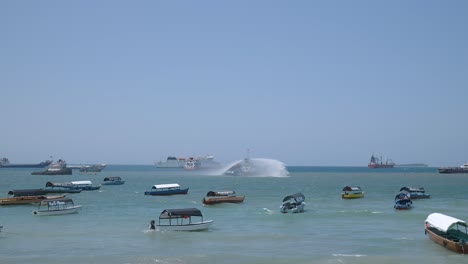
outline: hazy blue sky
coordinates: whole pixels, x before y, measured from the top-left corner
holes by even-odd
[[[468,1],[378,1],[27,1],[0,1],[0,99],[1,123],[0,156],[8,157],[11,162],[37,162],[53,156],[74,163],[100,162],[126,164],[150,164],[169,155],[183,156],[212,154],[220,161],[234,161],[244,157],[249,147],[252,157],[277,159],[289,165],[341,165],[366,166],[372,153],[391,158],[398,163],[423,162],[433,166],[468,163]]]

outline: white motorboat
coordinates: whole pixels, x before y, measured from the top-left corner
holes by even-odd
[[[301,193],[294,193],[296,194],[289,195],[285,197],[284,197],[282,206],[280,207],[280,211],[283,213],[298,213],[303,212],[305,205],[304,200],[305,202],[305,196]]]
[[[52,199],[44,200],[40,202],[38,210],[31,211],[33,215],[42,216],[60,215],[67,214],[77,213],[78,211],[82,206],[80,205],[74,205],[74,203],[72,199],[68,198],[64,198],[60,199]]]

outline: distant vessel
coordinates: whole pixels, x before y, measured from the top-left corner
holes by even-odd
[[[185,158],[179,158],[172,156],[168,156],[170,157],[167,157],[166,161],[163,161],[155,162],[155,166],[158,168],[183,168],[185,164],[186,161]]]
[[[80,172],[101,172],[106,166],[106,164],[97,164],[95,165],[85,165],[80,168]]]
[[[192,170],[207,169],[219,167],[222,165],[214,160],[214,156],[210,155],[208,155],[204,157],[197,157],[195,158],[191,157],[185,162],[184,167],[185,170]]]
[[[372,155],[369,164],[368,162],[368,167],[371,168],[392,168],[396,165],[395,164],[392,160],[388,160],[384,162],[383,162],[381,158],[380,159],[377,157],[373,155]]]
[[[5,158],[0,159],[0,168],[43,168],[49,166],[52,162],[52,160],[46,160],[46,161],[35,164],[11,164],[8,159],[8,158],[3,157]]]
[[[72,174],[72,170],[71,168],[67,168],[67,165],[65,161],[61,159],[60,159],[55,163],[50,164],[48,168],[46,170],[40,171],[35,171],[30,174],[34,175],[70,175]]]
[[[428,165],[423,163],[412,163],[408,164],[396,164],[395,167],[428,167]]]
[[[468,173],[468,163],[466,163],[458,167],[439,167],[438,170],[439,173],[448,174],[464,173]]]
[[[166,161],[155,162],[155,166],[158,168],[183,168],[186,170],[193,170],[209,168],[217,167],[222,165],[214,160],[214,156],[209,155],[202,157],[191,157],[187,158],[181,157],[177,158],[173,156],[167,157]]]

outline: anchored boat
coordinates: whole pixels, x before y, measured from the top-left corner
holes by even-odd
[[[341,197],[344,199],[351,199],[360,198],[364,197],[364,193],[361,188],[362,187],[357,187],[345,186],[342,191]]]
[[[152,222],[151,229],[162,231],[196,231],[208,229],[213,222],[213,220],[204,221],[203,216],[200,210],[195,208],[185,208],[183,209],[166,209],[161,212],[159,217],[159,221],[157,225],[154,224],[154,221],[150,221]],[[196,217],[200,219],[200,221],[192,221],[192,217]]]
[[[425,189],[422,187],[415,188],[413,187],[403,187],[399,190],[402,191],[407,191],[409,194],[411,199],[415,199],[430,198],[430,194],[426,193],[425,194]]]
[[[368,167],[371,168],[392,168],[396,165],[395,164],[392,160],[385,160],[387,161],[383,162],[382,158],[379,158],[373,155],[372,155],[369,164],[368,162]]]
[[[179,184],[175,183],[171,183],[173,184],[165,184],[153,185],[151,189],[152,190],[146,191],[143,193],[146,195],[151,195],[155,196],[160,195],[172,195],[183,194],[187,194],[189,188],[181,189]]]
[[[116,176],[112,177],[105,177],[103,181],[102,185],[123,185],[125,182],[126,181],[121,179],[123,178]]]
[[[14,164],[10,163],[9,159],[4,157],[5,158],[0,159],[0,168],[43,168],[49,166],[52,162],[52,160],[48,160],[35,164]]]
[[[77,213],[78,211],[82,206],[80,205],[74,205],[74,203],[72,199],[68,198],[63,198],[61,199],[50,199],[44,200],[40,202],[38,210],[35,210],[31,213],[34,215],[40,216],[61,215],[66,214]]]
[[[395,196],[395,201],[394,208],[400,210],[406,210],[411,208],[412,206],[412,202],[410,199],[410,194],[406,191],[402,191]]]
[[[465,221],[446,215],[439,213],[431,213],[425,221],[425,232],[431,240],[447,249],[455,252],[464,254],[468,252],[468,225]]]
[[[222,203],[241,203],[243,202],[245,197],[243,196],[236,196],[236,195],[235,191],[209,191],[202,201],[203,203],[208,205]]]
[[[302,212],[305,206],[305,196],[301,193],[294,193],[296,194],[289,195],[285,197],[284,197],[282,206],[280,207],[280,211],[283,213],[298,213]]]

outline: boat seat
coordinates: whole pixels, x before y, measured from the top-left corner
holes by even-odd
[[[459,230],[450,230],[446,233],[448,234],[448,239],[465,239],[463,240],[468,241],[468,234],[466,234],[462,232]]]

